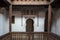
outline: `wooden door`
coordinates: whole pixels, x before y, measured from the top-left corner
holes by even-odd
[[[29,18],[28,20],[27,18],[26,25],[26,32],[33,32],[34,30],[34,24],[33,26],[34,22],[33,20]]]

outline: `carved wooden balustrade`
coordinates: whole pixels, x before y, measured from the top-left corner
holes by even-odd
[[[25,33],[13,32],[12,35],[12,40],[46,40],[48,35],[46,34],[48,33]]]
[[[53,34],[49,34],[45,32],[39,32],[41,33],[36,32],[30,33],[24,32],[26,33],[22,32],[23,33],[17,32],[13,32],[12,35],[12,40],[59,40],[58,37],[59,36],[53,36]]]
[[[47,5],[49,2],[50,1],[44,0],[12,0],[12,4],[15,5]]]
[[[0,35],[0,40],[60,40],[60,37],[52,33],[49,33],[49,34],[46,32],[31,32],[33,33],[25,32],[11,32],[13,33],[9,33],[5,35],[1,36]]]

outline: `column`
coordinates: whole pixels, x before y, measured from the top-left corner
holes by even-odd
[[[51,10],[51,5],[49,5],[48,8],[48,34],[51,30],[51,13],[52,15]]]
[[[12,18],[12,5],[10,5],[9,8],[9,32],[11,32],[11,28]]]

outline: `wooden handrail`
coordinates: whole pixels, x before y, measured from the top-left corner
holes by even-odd
[[[13,32],[11,33],[16,33],[27,34],[25,33],[29,34],[33,33],[32,34],[34,33],[37,34],[42,33],[40,34],[49,33],[47,32]]]

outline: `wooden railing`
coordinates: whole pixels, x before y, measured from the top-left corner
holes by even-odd
[[[43,32],[39,33],[34,32],[32,33],[26,33],[25,31],[25,33],[13,32],[12,35],[12,40],[47,40],[47,35],[48,37],[47,33],[41,33]]]
[[[46,32],[34,32],[30,33],[26,32],[11,32],[13,33],[9,33],[4,35],[0,37],[0,40],[60,40],[60,37],[52,33],[49,33],[49,34]]]
[[[12,40],[60,40],[60,39],[57,35],[56,37],[56,34],[50,33],[49,34],[46,32],[34,32],[30,33],[26,32],[19,33],[21,32],[13,32],[12,35]]]
[[[8,33],[7,34],[0,36],[0,40],[11,40],[11,35],[12,34]]]
[[[57,35],[53,33],[49,33],[49,40],[60,40],[60,36]]]

